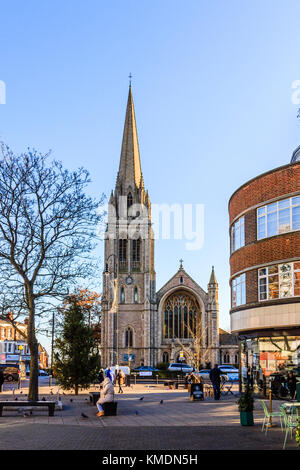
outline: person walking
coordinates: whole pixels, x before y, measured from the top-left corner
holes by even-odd
[[[104,371],[106,377],[105,378],[102,384],[102,389],[100,393],[100,397],[96,403],[98,410],[97,416],[99,417],[104,416],[104,411],[102,407],[103,403],[112,402],[114,401],[114,389],[113,384],[108,375],[108,370]]]
[[[296,378],[291,370],[288,374],[287,380],[287,384],[289,391],[291,399],[294,399],[296,391]]]
[[[122,386],[121,386],[123,382],[123,379],[122,372],[123,371],[119,370],[116,376],[117,383],[119,387],[118,393],[123,393]]]
[[[219,400],[220,398],[220,380],[221,374],[220,369],[219,369],[217,364],[215,364],[213,369],[210,371],[209,376],[210,379],[212,383],[214,392],[214,398],[215,400]]]
[[[0,392],[2,392],[2,389],[4,381],[4,375],[2,370],[0,368]]]

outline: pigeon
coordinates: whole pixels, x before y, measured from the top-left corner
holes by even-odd
[[[73,399],[71,397],[70,402],[73,402]]]
[[[51,395],[53,395],[52,389],[50,392]]]
[[[144,398],[145,397],[142,397],[138,400],[142,401]]]
[[[45,396],[44,398],[43,396],[42,401],[46,401]]]
[[[88,416],[83,413],[81,413],[81,416],[84,418],[88,418]]]
[[[15,401],[18,401],[18,399],[19,398],[15,397]]]
[[[139,414],[137,410],[135,410],[135,414],[138,415]]]
[[[23,394],[23,391],[20,391],[20,394]]]
[[[160,404],[163,404],[163,400],[162,401],[161,399]]]
[[[30,415],[28,413],[24,412],[23,415],[23,417],[28,417]]]

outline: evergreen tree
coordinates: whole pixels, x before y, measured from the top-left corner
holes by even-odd
[[[53,367],[55,375],[63,389],[67,390],[74,389],[77,396],[79,388],[88,388],[96,378],[99,371],[99,355],[92,330],[86,323],[85,319],[84,310],[77,297],[73,295],[68,298],[63,309],[63,319],[61,336],[55,341],[55,355]]]

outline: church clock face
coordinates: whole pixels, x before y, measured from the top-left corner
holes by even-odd
[[[127,285],[131,285],[134,281],[133,277],[131,276],[127,276],[125,280],[125,281]]]

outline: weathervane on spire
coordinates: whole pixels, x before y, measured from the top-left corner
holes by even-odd
[[[179,260],[180,264],[180,269],[183,269],[183,259],[181,259]]]
[[[131,88],[131,85],[132,75],[130,71],[129,78],[129,85]]]

